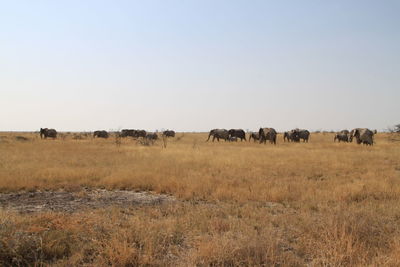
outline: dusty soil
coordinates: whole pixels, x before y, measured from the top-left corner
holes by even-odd
[[[172,197],[167,195],[162,195],[152,194],[148,192],[138,192],[122,190],[115,190],[95,189],[93,190],[85,190],[78,192],[54,191],[21,192],[17,193],[0,194],[0,207],[24,213],[49,211],[70,212],[74,212],[80,210],[89,208],[93,209],[102,208],[109,206],[116,206],[125,207],[143,205],[158,205],[176,200]]]

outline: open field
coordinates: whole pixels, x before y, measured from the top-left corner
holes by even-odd
[[[169,139],[164,149],[162,139],[152,146],[144,146],[131,139],[125,139],[117,146],[114,136],[106,140],[89,138],[74,140],[71,135],[55,140],[41,140],[38,135],[27,133],[0,133],[0,144],[0,217],[0,265],[17,265],[48,264],[58,266],[84,265],[91,266],[124,266],[149,265],[188,266],[272,266],[321,266],[400,265],[400,142],[391,141],[387,133],[375,136],[376,145],[369,147],[352,143],[333,143],[333,134],[311,134],[310,143],[284,143],[280,133],[277,146],[249,142],[205,142],[207,134],[179,134],[173,139]],[[17,194],[29,203],[29,196],[45,192],[53,194],[69,194],[75,199],[81,199],[100,189],[106,192],[136,191],[172,199],[171,201],[142,204],[137,202],[113,202],[109,205],[82,205],[71,210],[45,209],[39,212],[9,207],[11,198],[1,201],[5,194]],[[25,141],[15,136],[28,137]],[[17,201],[10,206],[19,206]]]

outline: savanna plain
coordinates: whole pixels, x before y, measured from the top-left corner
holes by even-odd
[[[74,138],[72,134],[65,134],[55,140],[42,140],[35,133],[1,133],[0,145],[0,266],[259,266],[400,266],[400,141],[391,134],[380,133],[375,136],[375,146],[367,146],[350,143],[333,143],[333,133],[312,133],[309,143],[284,143],[282,135],[278,135],[277,145],[248,142],[205,142],[208,134],[180,133],[164,142],[160,139],[154,145],[146,145],[130,138],[120,140],[112,136],[108,139]],[[90,198],[94,192],[106,192],[114,197],[129,192],[143,193],[148,197],[162,197],[160,201],[140,202],[112,202],[99,206],[86,205],[81,200]],[[46,193],[50,195],[68,194],[69,201],[83,203],[73,209],[50,209],[54,198],[42,203],[39,210],[25,210],[19,205]]]

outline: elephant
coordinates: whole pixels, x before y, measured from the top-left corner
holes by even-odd
[[[284,142],[292,142],[290,141],[298,142],[299,140],[298,136],[296,135],[294,130],[290,130],[292,131],[288,131],[284,132]]]
[[[345,142],[349,142],[349,138],[347,134],[339,132],[340,133],[336,133],[334,137],[334,141],[335,143],[337,139],[340,144],[341,141]]]
[[[48,136],[49,137],[54,139],[57,138],[57,131],[55,129],[41,128],[40,129],[40,136],[42,140],[44,136],[45,140]]]
[[[238,137],[234,136],[230,136],[228,140],[231,142],[237,142],[238,141]]]
[[[163,136],[166,137],[175,137],[175,131],[171,130],[167,130],[163,132]]]
[[[157,133],[147,133],[145,137],[146,139],[151,140],[157,140],[158,138],[158,137]]]
[[[373,138],[374,134],[373,131],[370,130],[366,128],[355,128],[350,132],[350,136],[349,141],[352,142],[354,137],[356,138],[357,144],[361,144],[362,143],[366,145],[370,145],[372,146],[374,142]]]
[[[292,131],[288,131],[284,132],[284,142],[299,142],[300,140],[300,138],[296,130],[290,130]]]
[[[229,133],[228,130],[224,129],[214,129],[210,131],[208,138],[206,141],[207,143],[212,135],[213,137],[212,142],[213,140],[213,143],[216,138],[219,143],[219,139],[223,139],[223,140],[227,141],[229,137]]]
[[[276,141],[277,133],[274,128],[260,128],[259,131],[259,137],[260,135],[259,142],[262,143],[266,144],[266,140],[269,140],[271,144],[273,144],[272,143],[276,145]]]
[[[96,137],[101,138],[105,138],[106,140],[109,136],[108,132],[104,130],[98,130],[100,131],[95,131],[93,135],[94,139]]]
[[[299,143],[300,139],[303,139],[303,142],[308,142],[310,136],[310,132],[309,131],[304,129],[300,129],[296,128],[291,131],[293,135],[292,140]]]
[[[141,137],[145,138],[147,136],[147,132],[144,130],[135,130],[134,133],[134,137],[138,138]]]
[[[121,129],[120,137],[129,137],[127,136],[134,137],[135,135],[135,130],[131,129],[123,129],[122,131]]]
[[[236,137],[241,139],[242,142],[244,138],[245,141],[247,141],[246,139],[246,135],[244,130],[240,129],[230,129],[228,132],[230,137]]]
[[[249,140],[250,142],[253,137],[254,142],[258,141],[260,138],[260,136],[258,132],[251,132],[249,138],[248,142]]]
[[[283,133],[283,137],[285,143],[287,141],[290,142],[290,140],[289,131],[288,133],[287,131]]]

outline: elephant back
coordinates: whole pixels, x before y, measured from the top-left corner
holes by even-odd
[[[228,130],[224,129],[217,129],[216,132],[217,136],[223,139],[228,139],[229,135],[229,134]]]
[[[109,136],[108,132],[104,130],[97,130],[99,131],[95,131],[93,136],[95,137],[104,138],[108,138]]]
[[[47,137],[50,137],[55,138],[57,135],[57,131],[54,129],[48,129],[47,133]]]
[[[158,137],[157,133],[147,133],[146,135],[146,139],[153,140],[157,140],[158,138]]]
[[[175,137],[175,132],[172,130],[167,130],[163,132],[163,136],[168,137]]]
[[[242,139],[240,140],[245,139],[246,141],[246,135],[244,130],[242,129],[230,129],[228,132],[230,137],[234,137]]]
[[[129,137],[134,137],[135,131],[136,130],[130,129],[124,129],[120,131],[122,132],[121,133],[120,136],[122,137],[126,137],[131,136]]]
[[[299,137],[304,139],[308,139],[308,138],[310,134],[310,132],[308,130],[304,129],[300,129],[299,132]]]
[[[134,137],[144,137],[142,138],[146,137],[147,133],[145,130],[135,130]]]

